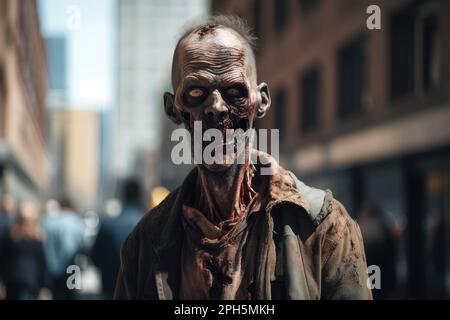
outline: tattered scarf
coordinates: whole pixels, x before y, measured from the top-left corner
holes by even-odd
[[[250,299],[249,287],[252,282],[254,270],[254,259],[248,256],[256,254],[256,238],[251,231],[258,224],[257,213],[246,215],[236,221],[226,221],[217,226],[213,224],[197,209],[183,205],[183,224],[185,232],[181,259],[182,265],[182,271],[180,295],[180,299]]]

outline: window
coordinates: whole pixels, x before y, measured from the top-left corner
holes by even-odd
[[[4,179],[4,170],[5,170],[3,166],[2,165],[1,163],[0,166],[0,194],[5,194],[3,193],[7,190],[4,190],[5,186]]]
[[[254,32],[255,36],[259,39],[261,38],[261,8],[262,4],[261,1],[263,0],[256,0],[254,1],[253,12],[253,20]]]
[[[434,13],[424,18],[422,25],[423,38],[422,57],[422,76],[423,86],[426,93],[439,85],[439,73],[440,67],[439,62],[439,55],[440,47],[439,49],[438,28],[437,17],[436,13]]]
[[[279,129],[279,136],[281,140],[284,136],[285,138],[284,120],[286,104],[286,95],[284,89],[280,88],[277,92],[275,98],[275,106],[274,104],[275,112],[275,126],[277,126],[273,129]]]
[[[416,4],[406,7],[391,17],[390,42],[390,94],[391,100],[393,100],[414,94],[417,90],[427,92],[439,85],[439,54],[438,21],[435,7],[433,6],[434,2],[430,2],[420,6]]]
[[[345,118],[362,110],[364,93],[366,86],[366,44],[365,37],[361,36],[356,40],[350,43],[341,49],[338,57],[339,79],[339,98],[338,113],[340,118]]]
[[[6,114],[6,89],[5,76],[5,72],[2,64],[0,64],[0,135],[1,137],[4,133],[4,129],[6,125],[6,118],[5,120]]]
[[[66,64],[67,50],[67,43],[65,37],[49,37],[46,41],[46,46],[48,57],[48,85],[50,90],[61,91],[65,91],[67,88]]]
[[[275,28],[277,32],[279,32],[283,29],[286,24],[287,16],[288,5],[288,1],[286,0],[276,0],[278,1],[274,1],[275,11]]]
[[[320,88],[319,70],[318,68],[314,68],[309,71],[300,78],[300,91],[302,95],[300,108],[301,112],[301,131],[304,133],[308,133],[315,130],[319,126],[318,120],[320,109],[320,96],[319,92]]]
[[[300,7],[300,11],[302,15],[306,15],[307,14],[315,8],[316,8],[320,1],[321,0],[301,0],[299,1]]]
[[[390,95],[392,99],[394,99],[413,93],[414,89],[415,58],[414,49],[414,15],[410,12],[403,11],[393,16],[391,21],[390,40],[390,46],[391,50],[390,57]]]

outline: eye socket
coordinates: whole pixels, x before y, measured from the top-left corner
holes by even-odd
[[[195,88],[188,90],[188,92],[187,93],[189,97],[194,98],[200,98],[204,96],[205,95],[205,91],[203,89],[199,88]]]
[[[234,87],[233,87],[226,89],[226,94],[232,97],[239,97],[241,95],[241,91],[238,89]]]
[[[243,98],[247,97],[247,91],[246,87],[240,84],[235,84],[237,85],[234,85],[225,89],[225,92],[224,92],[227,97],[231,99]]]
[[[187,89],[186,89],[183,94],[183,99],[185,104],[190,107],[195,107],[201,104],[206,99],[208,95],[208,91],[204,88],[200,87],[192,87]]]

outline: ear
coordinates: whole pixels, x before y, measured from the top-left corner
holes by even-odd
[[[174,102],[174,95],[168,92],[164,92],[164,106],[165,112],[170,119],[177,125],[181,124],[182,121],[178,109],[176,109]]]
[[[261,118],[265,116],[271,105],[271,99],[269,91],[268,86],[267,84],[263,82],[264,83],[259,84],[257,88],[261,96],[261,102],[258,108],[256,115],[257,118]]]

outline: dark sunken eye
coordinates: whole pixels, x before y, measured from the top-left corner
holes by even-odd
[[[244,106],[246,103],[248,96],[248,92],[247,87],[241,84],[236,84],[223,89],[222,93],[224,98],[228,104],[238,106]]]
[[[203,101],[207,98],[208,94],[207,90],[205,88],[197,87],[191,87],[186,90],[183,96],[184,103],[188,106],[193,107],[200,105]]]
[[[226,89],[226,94],[232,97],[239,97],[241,94],[240,90],[236,89],[238,88],[233,87]]]
[[[205,93],[203,89],[199,88],[192,88],[194,89],[190,89],[188,92],[189,97],[194,98],[200,98],[205,95]]]
[[[245,86],[241,84],[235,84],[225,89],[225,94],[228,98],[233,99],[242,98],[246,98],[247,96],[247,90]]]

